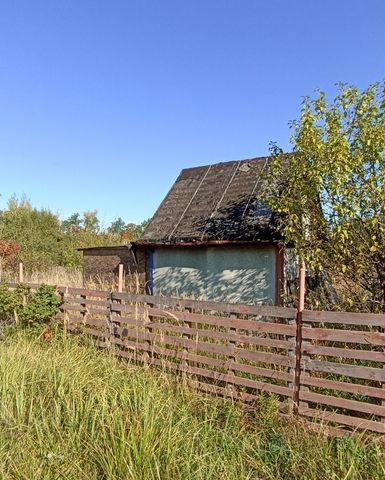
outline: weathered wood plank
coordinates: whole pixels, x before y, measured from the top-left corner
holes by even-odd
[[[340,324],[372,326],[380,326],[385,327],[385,314],[358,313],[346,312],[318,311],[303,310],[303,322],[316,322]]]
[[[215,353],[222,355],[251,360],[283,366],[292,366],[293,360],[285,355],[274,354],[260,351],[254,351],[236,347],[192,340],[180,337],[166,335],[162,335],[136,331],[130,331],[133,329],[127,329],[124,334],[133,338],[156,342],[166,345],[171,345],[198,350],[206,352]],[[122,335],[124,329],[117,328],[115,333]]]
[[[57,289],[59,293],[65,293],[69,295],[79,296],[82,295],[88,297],[105,298],[109,298],[110,294],[110,292],[101,290],[96,290],[81,288],[68,287],[62,286],[58,286]]]
[[[200,314],[187,312],[171,311],[153,308],[151,307],[145,310],[142,310],[143,314],[154,317],[161,317],[171,319],[175,321],[195,323],[234,328],[253,331],[260,331],[268,333],[272,333],[286,335],[293,335],[295,332],[295,327],[287,324],[247,319],[241,319],[211,315]],[[128,305],[122,305],[112,304],[112,311],[129,312],[135,313],[137,311],[135,307]]]
[[[378,346],[385,346],[385,334],[378,332],[369,332],[357,331],[334,329],[312,328],[302,328],[302,337],[305,339],[332,341],[348,343],[366,344]]]
[[[295,318],[296,310],[292,308],[258,305],[233,304],[221,302],[202,301],[169,297],[147,295],[128,293],[123,293],[113,292],[113,298],[135,302],[153,304],[151,305],[186,307],[201,310],[209,310],[227,313],[237,313],[251,315],[256,315],[269,316],[283,318]]]
[[[168,331],[182,334],[187,333],[191,336],[200,338],[204,337],[222,340],[224,341],[231,341],[240,343],[244,343],[280,349],[287,349],[290,347],[290,343],[286,341],[254,336],[237,334],[233,332],[221,332],[208,329],[201,329],[181,327],[165,323],[148,323],[147,327],[153,330],[158,329],[156,330]]]
[[[321,394],[309,391],[300,390],[300,400],[308,401],[314,403],[322,404],[343,409],[351,410],[357,412],[363,413],[367,413],[371,415],[375,415],[385,417],[385,406],[377,405],[365,402],[348,399],[337,397],[330,395]]]
[[[303,344],[302,347],[302,352],[304,353],[323,356],[341,357],[342,358],[363,360],[381,362],[385,362],[385,352],[379,352],[370,350],[356,349],[352,349],[337,347],[329,347],[321,345]]]
[[[353,383],[344,382],[317,377],[311,376],[302,376],[301,379],[301,384],[329,390],[334,390],[346,392],[354,394],[359,395],[382,399],[385,399],[385,389],[375,387],[371,386]]]
[[[109,307],[109,303],[108,299],[104,300],[100,300],[90,299],[72,296],[67,296],[66,299],[66,303],[75,304],[91,305],[96,306],[101,306],[107,308]]]
[[[165,365],[180,372],[181,372],[206,378],[212,380],[250,388],[263,392],[264,391],[290,397],[292,394],[291,389],[287,387],[271,384],[267,382],[263,382],[240,377],[235,375],[229,375],[226,373],[217,372],[212,370],[208,370],[203,368],[180,364],[174,364],[169,362]]]
[[[199,391],[213,395],[230,398],[237,401],[241,402],[245,404],[257,402],[261,396],[243,392],[230,391],[229,389],[208,383],[200,382],[196,380],[188,379],[187,384],[193,388]],[[288,409],[288,405],[287,400],[283,401],[279,401],[278,404],[279,410],[282,412],[286,412]]]
[[[328,373],[345,376],[382,382],[385,382],[385,369],[354,365],[350,365],[332,362],[313,360],[306,360],[304,359],[302,363],[302,368],[308,370],[308,371]]]
[[[349,426],[360,429],[368,430],[380,433],[385,433],[385,424],[383,423],[351,416],[340,414],[334,412],[326,411],[322,411],[305,407],[299,406],[299,414],[307,417],[311,417],[316,420],[322,421],[326,421]]]

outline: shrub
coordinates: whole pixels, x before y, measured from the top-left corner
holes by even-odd
[[[27,285],[18,285],[15,290],[10,290],[6,284],[0,284],[0,321],[5,322],[16,321],[20,321],[22,326],[36,326],[48,323],[54,316],[57,312],[61,302],[55,287],[44,285],[39,286],[33,293]]]

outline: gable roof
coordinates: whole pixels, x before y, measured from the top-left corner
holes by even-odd
[[[154,215],[137,243],[152,243],[171,244],[187,242],[204,242],[216,240],[239,241],[250,241],[273,240],[279,238],[274,225],[274,216],[267,206],[261,202],[258,196],[261,190],[261,171],[267,167],[270,156],[258,158],[227,162],[192,168],[183,169],[174,184]]]

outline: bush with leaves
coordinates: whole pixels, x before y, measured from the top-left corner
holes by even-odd
[[[28,327],[48,324],[55,316],[61,303],[61,299],[58,295],[55,287],[46,285],[39,286],[36,291],[32,291],[27,285],[18,285],[16,289],[10,290],[6,284],[0,284],[0,321],[5,322],[13,321],[18,322],[23,326],[28,326]]]
[[[35,326],[48,323],[56,314],[60,305],[61,301],[56,291],[56,288],[48,285],[41,285],[30,297],[28,302],[24,305],[19,317],[22,324],[30,326]]]

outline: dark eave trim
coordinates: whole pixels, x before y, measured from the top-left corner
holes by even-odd
[[[108,250],[115,249],[125,249],[125,248],[129,249],[131,248],[131,244],[125,244],[127,245],[122,245],[104,246],[86,247],[82,248],[78,248],[77,251],[81,251],[98,250],[105,250],[110,249]]]
[[[141,241],[133,242],[133,246],[139,248],[167,248],[171,247],[180,248],[187,247],[191,248],[198,247],[207,247],[211,246],[215,247],[226,246],[257,246],[259,247],[277,245],[281,243],[279,240],[262,240],[252,241],[230,240],[212,240],[202,241],[198,240],[196,241],[174,242],[167,242],[153,241],[155,242]]]

